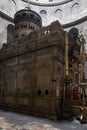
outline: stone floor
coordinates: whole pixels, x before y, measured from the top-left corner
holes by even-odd
[[[80,124],[79,121],[76,120],[72,121],[64,121],[66,120],[61,121],[57,122],[59,121],[54,121],[42,118],[36,117],[31,116],[17,113],[9,112],[0,110],[0,130],[87,130],[87,124]]]

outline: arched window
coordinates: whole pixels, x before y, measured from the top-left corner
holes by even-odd
[[[49,95],[49,91],[47,90],[45,90],[45,95],[48,96]]]
[[[7,27],[7,42],[11,42],[13,39],[14,27],[12,24],[9,24]]]
[[[38,92],[38,96],[42,95],[41,94],[41,90],[39,88]]]
[[[57,9],[54,14],[54,16],[56,19],[57,21],[57,18],[60,22],[63,17],[62,10],[61,9]]]
[[[30,10],[30,7],[25,7],[26,11],[27,9]]]
[[[41,10],[40,13],[40,14],[42,18],[43,23],[46,23],[47,21],[47,12],[45,10]]]
[[[75,8],[79,7],[79,3],[74,3],[72,6],[72,8]]]
[[[74,3],[71,8],[72,15],[72,19],[75,19],[75,17],[79,17],[79,3]]]
[[[27,25],[23,25],[25,24],[21,25],[21,28],[27,28]]]
[[[42,15],[46,15],[48,13],[44,10],[41,10],[40,13]]]

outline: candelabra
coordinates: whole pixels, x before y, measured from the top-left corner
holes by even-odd
[[[63,108],[65,116],[64,118],[66,118],[70,120],[71,120],[71,117],[69,107],[70,91],[70,89],[71,79],[69,73],[69,68],[68,63],[69,65],[68,61],[69,63],[68,54],[68,47],[69,47],[68,43],[69,45],[68,40],[68,35],[66,31],[65,36],[65,75],[64,84],[65,82],[64,89],[64,95]]]
[[[81,71],[82,75],[82,79],[80,85],[82,89],[82,105],[80,109],[81,109],[80,118],[80,122],[83,123],[87,122],[86,118],[87,120],[86,116],[86,112],[85,114],[86,110],[86,101],[85,97],[86,93],[85,95],[85,90],[87,86],[86,83],[87,85],[85,77],[85,40],[83,36],[82,37],[82,53],[81,51],[82,55],[81,57],[82,61],[81,59],[82,65],[82,73]]]

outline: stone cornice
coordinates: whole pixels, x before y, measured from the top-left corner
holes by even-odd
[[[65,24],[62,25],[62,26],[64,29],[69,28],[73,26],[75,26],[84,22],[87,21],[87,16],[85,16],[75,21]]]
[[[87,16],[85,16],[81,18],[72,22],[65,24],[62,25],[62,26],[64,29],[69,28],[73,26],[75,26],[84,22],[87,21]],[[14,22],[13,18],[4,13],[0,11],[0,17],[4,18],[5,19],[10,22],[14,23]]]
[[[4,13],[0,11],[0,17],[1,17],[10,22],[14,23],[14,22],[13,18],[12,18]]]

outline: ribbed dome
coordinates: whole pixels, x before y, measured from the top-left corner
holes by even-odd
[[[25,9],[18,11],[14,16],[14,20],[15,24],[19,22],[26,21],[33,23],[41,27],[42,25],[42,21],[40,16],[35,12],[29,9]]]
[[[32,32],[33,31],[40,29],[42,26],[42,20],[40,16],[34,11],[32,11],[29,7],[25,7],[27,8],[18,11],[14,16],[15,29],[14,32],[14,39],[23,37],[28,34]]]

